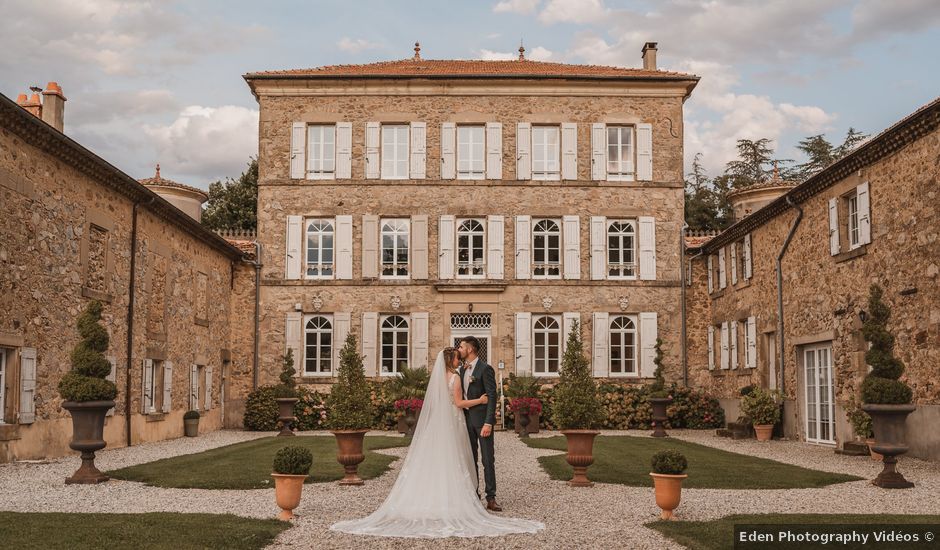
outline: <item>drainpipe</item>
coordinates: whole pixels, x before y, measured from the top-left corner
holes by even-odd
[[[125,415],[126,443],[128,447],[132,446],[131,380],[131,374],[133,362],[134,328],[136,297],[136,266],[138,222],[138,209],[142,204],[149,205],[153,203],[154,198],[150,196],[150,200],[145,203],[135,202],[133,206],[132,213],[131,254],[130,259],[129,292],[127,322],[126,377],[125,400]]]
[[[680,315],[681,321],[680,344],[680,356],[683,374],[683,387],[688,387],[687,341],[686,328],[687,330],[686,303],[686,283],[685,279],[686,267],[685,253],[686,255],[685,237],[686,231],[689,227],[687,223],[683,223],[680,232]]]
[[[262,265],[261,260],[262,246],[259,242],[255,241],[255,259],[253,263],[255,270],[255,300],[254,323],[253,352],[253,389],[257,389],[259,381],[259,353],[260,319],[260,291],[261,269]]]
[[[783,293],[782,260],[795,233],[800,223],[803,216],[803,211],[788,194],[786,197],[786,203],[797,211],[797,215],[777,257],[776,264],[777,296],[777,313],[778,317],[777,330],[779,335],[778,356],[778,360],[780,375],[780,384],[779,388],[781,392],[785,397],[785,377],[784,360],[785,354],[784,347],[785,343],[784,326]]]

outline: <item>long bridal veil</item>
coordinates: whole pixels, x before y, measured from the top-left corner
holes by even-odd
[[[404,459],[398,478],[385,501],[375,512],[365,518],[335,523],[330,529],[354,534],[380,536],[422,538],[498,536],[513,533],[533,533],[544,527],[541,523],[525,520],[498,517],[487,513],[477,496],[477,480],[463,412],[454,406],[446,374],[443,351],[437,356],[426,392],[423,406],[408,453]]]

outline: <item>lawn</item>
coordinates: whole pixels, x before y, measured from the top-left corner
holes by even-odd
[[[108,472],[112,478],[143,482],[152,486],[171,488],[225,489],[240,490],[273,487],[271,475],[274,455],[281,448],[288,445],[301,445],[311,450],[314,460],[307,483],[336,481],[343,477],[343,467],[336,461],[337,447],[334,437],[316,436],[297,436],[293,437],[270,437],[222,447],[199,453],[168,458]],[[365,461],[359,465],[359,474],[364,480],[381,476],[397,458],[371,451],[379,449],[406,446],[411,440],[401,437],[378,436],[365,438]]]
[[[813,488],[862,479],[854,476],[818,471],[742,454],[733,453],[685,441],[669,438],[657,439],[645,437],[619,436],[598,436],[594,445],[594,463],[588,470],[588,477],[595,482],[620,484],[634,486],[651,486],[650,459],[655,452],[665,449],[674,449],[683,453],[689,462],[688,477],[683,483],[685,488],[757,489]],[[553,479],[570,480],[574,472],[561,454],[538,458],[540,463]],[[566,439],[562,436],[547,438],[528,438],[527,443],[531,447],[566,451]]]
[[[656,521],[645,525],[658,531],[675,542],[693,550],[709,550],[730,549],[734,547],[734,525],[754,524],[791,525],[817,524],[822,525],[842,524],[867,525],[877,529],[881,526],[888,525],[917,524],[932,524],[940,527],[940,515],[863,515],[779,514],[734,515],[711,521]],[[900,545],[896,541],[879,546],[874,545],[870,539],[864,548],[875,548],[892,549],[901,547],[922,548],[935,548],[935,546],[910,544]],[[800,548],[798,544],[792,542],[785,546],[765,542],[753,543],[747,547],[764,549],[783,548]],[[814,531],[811,527],[792,530],[801,532]],[[830,547],[847,547],[840,544],[830,543]],[[927,529],[936,533],[939,529]]]
[[[289,523],[276,520],[243,518],[232,515],[162,513],[132,514],[26,513],[0,512],[0,547],[21,550],[132,548],[139,550],[166,549],[177,550],[215,548],[238,550],[261,549],[272,543],[279,533],[290,527]]]

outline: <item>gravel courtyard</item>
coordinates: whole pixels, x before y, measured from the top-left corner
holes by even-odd
[[[498,496],[505,515],[540,520],[547,526],[540,534],[511,536],[498,540],[503,548],[682,548],[642,525],[659,517],[651,488],[598,485],[589,489],[571,489],[563,482],[550,480],[537,464],[537,457],[555,452],[531,448],[506,431],[496,433]],[[0,464],[0,510],[27,512],[149,512],[158,511],[228,513],[249,517],[275,517],[274,490],[224,491],[153,488],[135,482],[113,481],[97,486],[65,486],[63,480],[79,466],[77,456],[45,463]],[[940,508],[940,465],[903,457],[899,468],[917,486],[911,490],[885,490],[872,486],[867,480],[814,489],[749,491],[706,489],[685,489],[677,517],[688,520],[712,519],[736,513],[933,513]],[[399,462],[394,462],[389,473],[358,488],[342,488],[333,483],[306,485],[294,527],[282,534],[271,548],[489,548],[495,544],[493,539],[431,541],[356,537],[327,530],[334,521],[365,516],[379,505],[397,477]],[[794,442],[758,443],[754,440],[734,441],[715,437],[711,431],[671,430],[673,437],[735,452],[768,458],[814,469],[853,474],[870,479],[880,470],[880,465],[865,457],[836,456],[831,449]],[[269,436],[265,433],[222,431],[205,435],[100,452],[96,463],[104,471]],[[604,435],[645,435],[646,431],[604,431]],[[406,448],[377,451],[400,457]],[[333,437],[327,433],[306,433],[316,437]]]

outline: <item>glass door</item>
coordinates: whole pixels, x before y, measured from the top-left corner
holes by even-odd
[[[831,347],[827,345],[808,348],[804,350],[804,367],[806,438],[808,442],[831,444],[835,444],[834,406],[833,397],[834,391]]]

